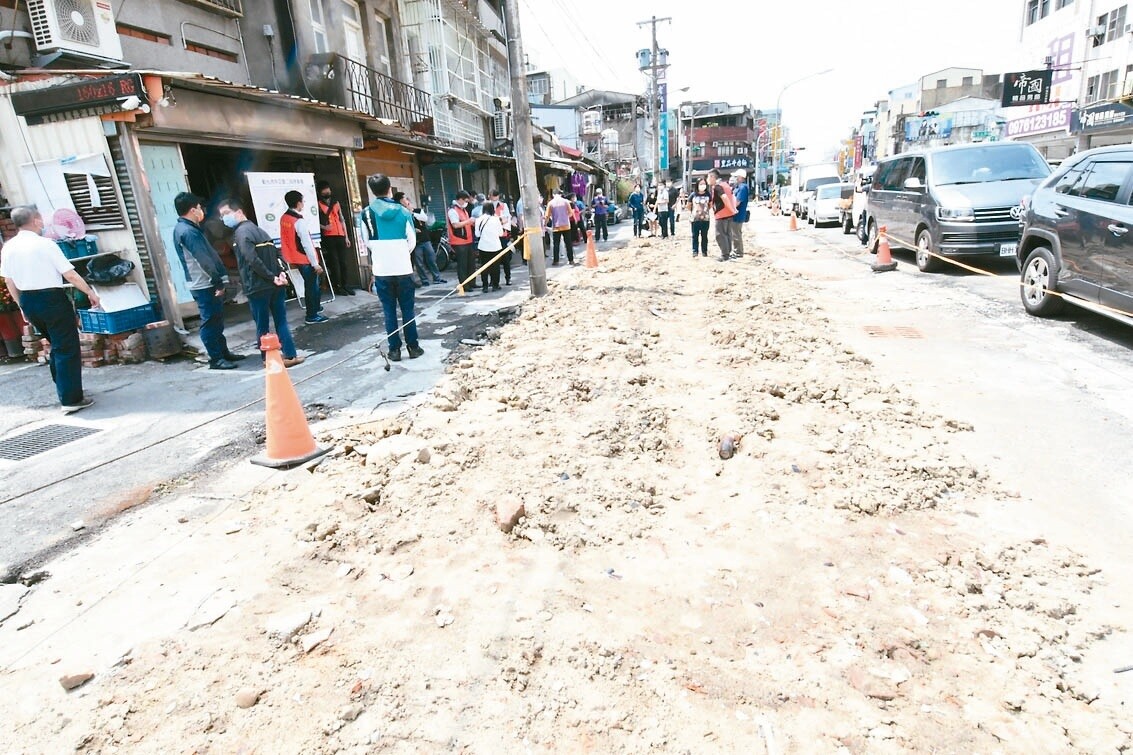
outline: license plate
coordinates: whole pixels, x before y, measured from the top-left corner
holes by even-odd
[[[1007,244],[1001,244],[999,248],[999,256],[1004,257],[1013,257],[1017,255],[1018,243],[1009,243]]]

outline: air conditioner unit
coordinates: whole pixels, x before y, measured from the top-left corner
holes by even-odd
[[[1096,37],[1100,37],[1105,36],[1106,32],[1106,26],[1103,24],[1088,28],[1086,31],[1087,36]]]
[[[1133,33],[1133,24],[1126,24],[1124,27],[1124,34],[1128,34]]]
[[[91,58],[121,62],[122,51],[110,0],[27,0],[27,7],[37,50],[42,53],[65,52]]]
[[[492,117],[492,136],[494,140],[506,140],[511,138],[510,127],[511,124],[509,111],[500,110],[495,112]]]
[[[1133,97],[1133,76],[1129,76],[1123,81],[1122,92],[1122,98],[1126,98]]]

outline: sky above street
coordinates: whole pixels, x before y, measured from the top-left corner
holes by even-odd
[[[1018,51],[1023,4],[1014,0],[786,0],[678,1],[621,2],[606,0],[519,0],[524,53],[538,69],[568,68],[584,87],[643,93],[648,81],[637,69],[636,51],[651,46],[650,27],[636,24],[653,16],[673,18],[658,25],[658,46],[669,51],[669,107],[684,101],[724,101],[773,110],[782,91],[781,105],[795,144],[822,151],[833,149],[860,121],[861,113],[892,89],[914,82],[928,73],[951,66],[981,68],[988,74],[1027,68]],[[783,86],[826,68],[833,72],[795,84],[782,92]]]

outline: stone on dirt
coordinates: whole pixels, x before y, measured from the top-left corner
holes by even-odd
[[[291,641],[295,634],[311,621],[312,615],[310,611],[297,611],[276,613],[269,617],[265,623],[265,630],[269,636],[278,638],[285,642]]]
[[[520,519],[526,515],[524,504],[522,501],[516,498],[505,497],[498,501],[496,505],[496,522],[502,532],[506,533],[510,533],[515,526],[519,523]]]
[[[247,687],[238,691],[235,697],[235,704],[240,708],[245,709],[250,708],[257,704],[262,694],[262,691],[254,688]]]
[[[81,686],[94,677],[93,672],[85,671],[76,673],[63,675],[59,678],[59,682],[65,691],[70,691]]]

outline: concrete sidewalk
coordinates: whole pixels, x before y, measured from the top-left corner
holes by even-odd
[[[18,461],[0,459],[0,472],[6,481],[0,493],[0,576],[82,540],[125,509],[253,456],[262,440],[264,386],[249,309],[246,304],[226,307],[226,336],[231,350],[248,355],[237,370],[214,371],[188,357],[84,370],[84,387],[95,396],[95,406],[75,415],[60,416],[46,366],[29,364],[0,365],[4,391],[0,398],[0,439],[30,431],[81,428],[93,433]],[[288,304],[289,319],[299,352],[309,359],[288,371],[310,415],[346,422],[420,399],[444,372],[449,354],[466,338],[474,339],[488,326],[502,322],[494,313],[521,305],[530,297],[527,267],[513,265],[513,285],[498,292],[445,296],[455,288],[455,270],[444,273],[450,284],[417,289],[417,322],[425,355],[417,360],[404,359],[388,372],[375,346],[385,338],[380,301],[367,291],[325,302],[326,324],[306,325],[297,301]],[[548,281],[581,274],[582,266],[548,268]],[[619,232],[598,248],[608,252],[624,242]],[[199,335],[195,329],[183,340],[200,349]]]

